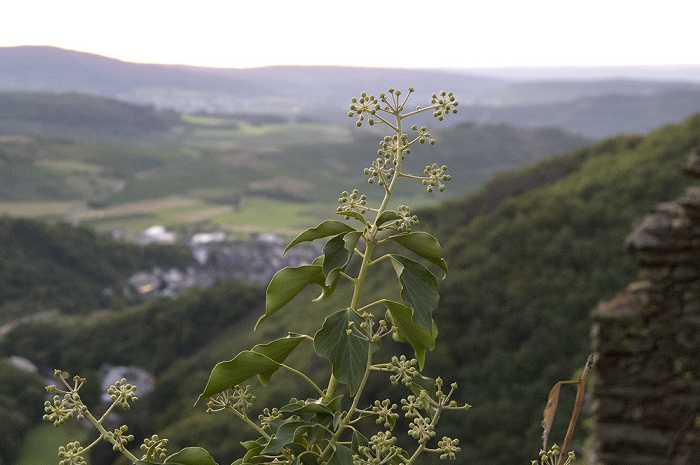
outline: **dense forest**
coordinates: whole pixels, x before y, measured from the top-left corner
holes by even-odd
[[[575,377],[589,353],[590,312],[598,301],[611,297],[632,279],[635,271],[622,245],[633,224],[660,202],[676,197],[689,182],[680,172],[688,152],[700,143],[700,114],[679,124],[662,127],[646,136],[619,136],[542,162],[534,166],[500,174],[478,192],[419,212],[420,228],[433,233],[441,242],[451,272],[441,286],[441,298],[435,317],[439,330],[437,349],[427,356],[426,373],[459,383],[459,400],[474,406],[468,413],[443,418],[444,434],[460,438],[461,462],[496,465],[526,462],[535,457],[540,445],[540,421],[550,388],[558,381]],[[306,293],[294,300],[290,309],[267,320],[255,334],[251,330],[255,319],[263,313],[264,288],[227,280],[208,290],[193,289],[174,299],[160,299],[133,306],[120,305],[88,318],[68,317],[42,319],[20,326],[0,340],[0,356],[22,355],[43,369],[60,368],[80,373],[92,381],[89,395],[97,400],[96,373],[102,363],[140,365],[156,374],[156,386],[125,416],[139,437],[158,433],[171,439],[171,446],[204,445],[221,464],[233,460],[240,451],[238,442],[247,438],[234,417],[206,414],[203,407],[192,407],[215,363],[289,330],[304,332],[312,318],[322,315],[343,299],[346,290],[339,288],[331,302],[308,305]],[[66,225],[25,222],[24,229],[42,231],[54,227],[64,235],[76,234],[85,257],[122,257],[124,247],[89,232]],[[102,283],[139,262],[134,256],[125,263],[106,258],[106,271],[94,274],[70,255],[60,261],[80,280],[96,274],[94,292]],[[32,262],[39,257],[64,257],[72,247],[59,248],[55,240],[35,232],[28,251],[13,252],[15,260]],[[325,363],[300,352],[292,361],[321,377],[328,369]],[[43,272],[55,264],[26,268],[26,286],[47,278]],[[388,381],[370,387],[368,395],[391,397]],[[261,406],[276,399],[275,391],[256,387]],[[4,219],[7,241],[18,241],[12,232],[18,221]],[[112,451],[97,449],[97,463],[109,463]],[[586,428],[580,428],[575,447],[582,450]],[[397,292],[375,283],[373,293]],[[37,418],[19,411],[28,426]],[[285,384],[291,390],[297,383],[291,379]],[[4,273],[6,282],[17,273]],[[562,423],[554,433],[561,434]]]

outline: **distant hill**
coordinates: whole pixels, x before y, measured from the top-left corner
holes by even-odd
[[[144,228],[156,223],[174,226],[203,221],[241,224],[241,219],[226,220],[227,213],[247,210],[247,200],[264,198],[269,202],[279,200],[300,205],[334,202],[342,190],[368,185],[362,171],[369,165],[379,145],[370,128],[357,129],[351,121],[344,121],[345,126],[294,122],[272,115],[185,115],[172,110],[161,110],[102,97],[76,94],[0,93],[0,210],[15,215],[47,216],[55,219],[87,221],[100,229]],[[412,151],[407,163],[412,172],[421,173],[426,165],[436,162],[448,165],[453,178],[446,195],[456,196],[477,188],[498,171],[523,166],[588,143],[586,139],[555,128],[520,128],[504,125],[437,125],[430,121],[431,132],[438,141],[433,147],[426,144]],[[173,210],[170,217],[161,217],[156,210],[144,210],[145,202],[170,198],[163,207]],[[423,193],[423,202],[437,202],[439,196]],[[119,206],[140,202],[136,210]],[[174,210],[177,204],[192,212]]]
[[[597,70],[582,68],[577,71],[587,79],[571,80],[571,70],[550,70],[552,76],[561,76],[558,80],[533,70],[437,70],[312,66],[284,66],[244,69],[227,69],[131,63],[91,54],[49,47],[25,46],[0,48],[0,91],[74,93],[91,94],[184,111],[277,113],[295,118],[342,122],[350,98],[362,92],[379,93],[389,87],[402,88],[413,86],[420,95],[428,95],[440,90],[449,90],[459,97],[463,109],[454,121],[509,123],[518,126],[560,125],[570,131],[590,137],[602,138],[625,132],[644,132],[665,123],[678,121],[700,110],[700,82],[687,78],[694,68],[684,67],[664,69],[664,80],[659,79],[659,69],[630,69],[625,76],[620,70]],[[666,99],[669,93],[682,94],[680,107],[676,98]],[[605,123],[592,124],[589,118],[596,118]],[[623,96],[633,102],[620,101]]]

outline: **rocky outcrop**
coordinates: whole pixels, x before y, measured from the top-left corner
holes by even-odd
[[[593,343],[596,360],[594,367],[593,409],[595,424],[593,431],[593,463],[599,465],[700,465],[700,187],[691,187],[676,201],[659,205],[655,213],[644,219],[627,238],[626,245],[639,267],[639,279],[609,302],[601,303],[594,313]],[[700,147],[690,158],[686,172],[700,179]]]

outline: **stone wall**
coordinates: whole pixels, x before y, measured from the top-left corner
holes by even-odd
[[[639,279],[611,301],[600,304],[594,313],[593,348],[596,358],[593,373],[593,413],[594,417],[592,463],[599,465],[700,465],[700,187],[691,187],[676,201],[662,204],[631,233],[626,244],[639,268]],[[690,175],[700,178],[700,147],[691,156],[686,170]]]

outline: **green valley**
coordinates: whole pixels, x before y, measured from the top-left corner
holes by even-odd
[[[375,140],[352,131],[352,125],[298,121],[271,115],[251,114],[225,115],[181,114],[90,96],[41,94],[0,94],[0,214],[83,223],[100,231],[119,230],[136,233],[156,223],[180,230],[196,224],[218,225],[233,232],[274,232],[290,236],[317,217],[312,213],[321,207],[333,212],[335,200],[342,190],[367,184],[362,172],[377,149]],[[496,171],[525,165],[584,144],[586,140],[557,129],[519,129],[504,125],[484,126],[463,123],[434,134],[445,142],[430,149],[417,151],[412,163],[416,172],[435,159],[450,165],[454,181],[447,191],[454,197],[479,187]],[[264,223],[256,210],[276,211],[274,223]],[[438,198],[424,194],[418,199],[421,204],[434,204]]]

